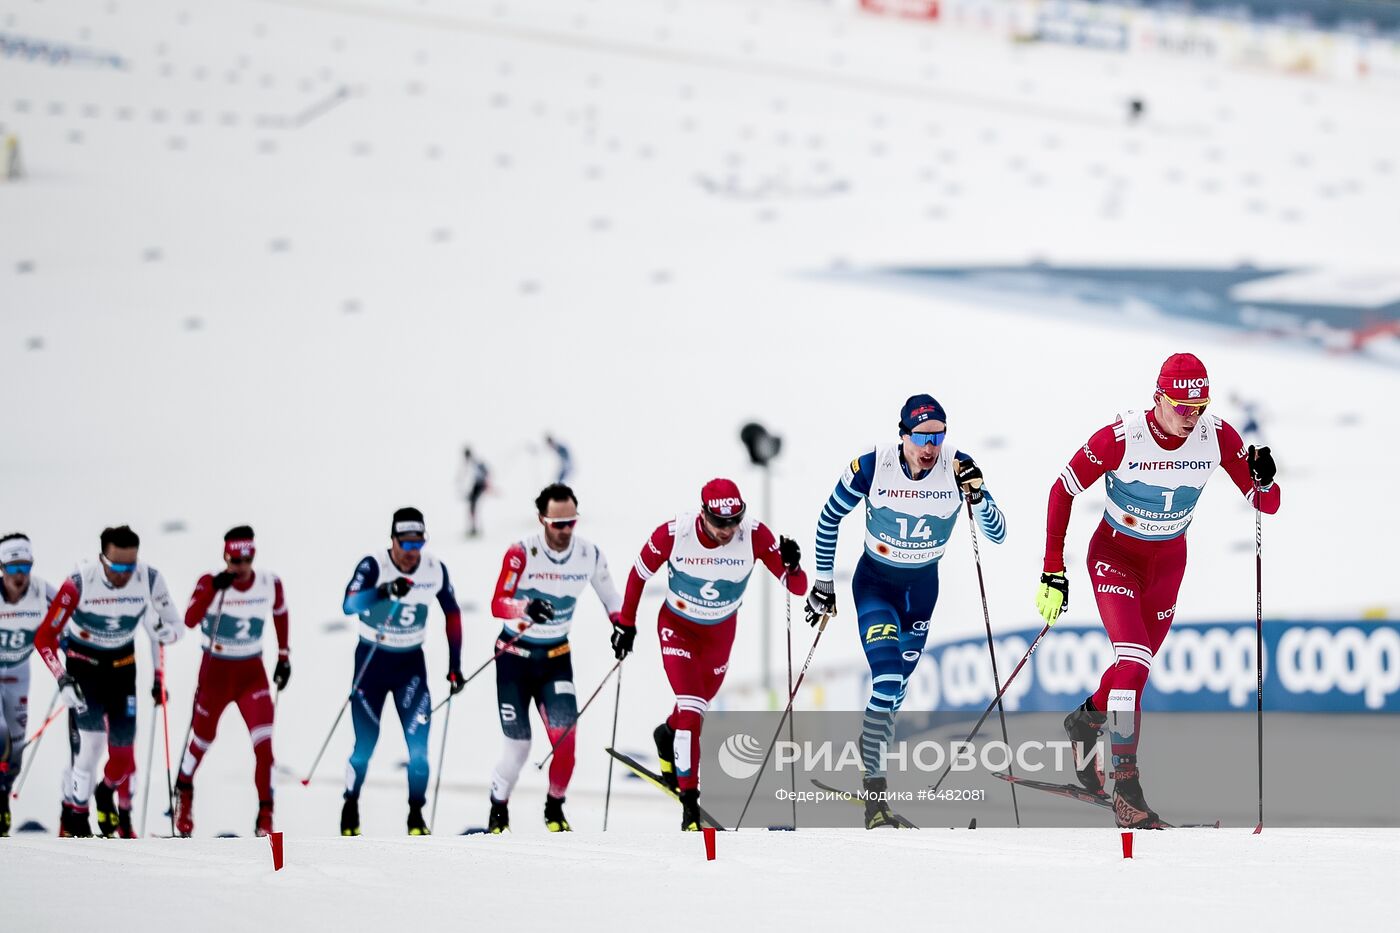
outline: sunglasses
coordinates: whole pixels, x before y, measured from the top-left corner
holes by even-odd
[[[137,563],[133,562],[129,563],[117,563],[110,561],[105,555],[101,555],[101,560],[104,565],[113,572],[119,574],[125,574],[134,572],[137,567]]]
[[[732,516],[716,516],[707,512],[705,514],[706,520],[717,529],[724,529],[736,527],[741,523],[744,517],[742,513]]]
[[[425,539],[413,539],[407,540],[399,539],[397,542],[398,546],[405,552],[416,552],[422,550],[425,545]]]
[[[233,557],[231,556],[226,559],[230,565],[237,566],[247,565],[253,563],[253,557],[247,556]]]
[[[543,522],[555,528],[562,529],[574,527],[578,521],[578,517],[554,518],[540,517]]]
[[[927,446],[929,445],[938,446],[942,444],[946,436],[946,431],[939,432],[911,432],[909,435],[913,442],[917,446]]]
[[[33,565],[32,562],[12,562],[3,564],[3,569],[5,574],[10,575],[29,574]]]
[[[1171,398],[1163,393],[1162,397],[1173,411],[1181,416],[1186,416],[1195,413],[1203,413],[1209,404],[1209,400],[1194,402],[1182,402]]]

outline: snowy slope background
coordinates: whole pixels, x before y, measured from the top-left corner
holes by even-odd
[[[847,461],[890,431],[905,396],[931,390],[950,410],[950,441],[978,457],[1011,525],[1007,544],[982,549],[994,625],[1030,624],[1048,488],[1070,453],[1120,408],[1146,403],[1160,359],[1190,349],[1210,365],[1216,396],[1262,399],[1285,490],[1285,511],[1266,524],[1268,615],[1346,618],[1400,610],[1388,532],[1400,518],[1395,497],[1360,497],[1394,456],[1396,370],[1289,342],[1145,318],[1136,326],[871,285],[859,273],[898,264],[1274,266],[1393,277],[1400,220],[1394,85],[1318,81],[1063,48],[1010,45],[997,36],[891,21],[806,2],[168,2],[0,3],[2,31],[121,55],[123,69],[0,58],[0,125],[21,137],[27,178],[0,187],[0,364],[12,403],[0,456],[0,524],[34,537],[40,575],[55,582],[95,549],[102,526],[129,521],[181,601],[200,573],[217,566],[223,530],[248,521],[259,531],[259,564],[283,576],[292,612],[293,680],[278,709],[278,826],[297,838],[335,833],[350,728],[344,723],[310,789],[298,784],[349,685],[354,636],[338,605],[358,557],[381,545],[394,507],[419,505],[466,610],[465,665],[486,659],[496,630],[486,607],[504,547],[535,528],[531,500],[553,468],[539,441],[552,430],[574,449],[584,534],[606,550],[620,584],[648,531],[695,500],[704,479],[730,474],[756,505],[760,482],[736,436],[754,418],[786,437],[769,524],[810,546],[818,510]],[[1223,476],[1210,486],[1191,536],[1193,559],[1179,602],[1181,619],[1249,618],[1253,607],[1252,515]],[[489,674],[455,701],[437,832],[482,823],[499,734]],[[231,713],[197,780],[197,835],[250,831],[255,805],[246,732]],[[624,684],[618,744],[641,751],[671,700],[646,622]],[[580,832],[600,829],[610,694],[583,721],[570,816]],[[362,807],[367,836],[403,832],[403,741],[387,721]],[[958,544],[945,559],[935,638],[973,634],[982,626],[970,550]],[[497,491],[484,505],[485,537],[467,542],[452,481],[464,442],[492,464]],[[57,733],[42,748],[14,816],[55,824],[64,749]],[[535,842],[545,781],[529,765],[513,802],[512,867],[562,852]],[[586,696],[612,663],[603,615],[586,597],[574,636],[577,683]],[[635,782],[619,782],[609,829],[670,831],[675,809]],[[907,842],[890,865],[1039,861],[1007,835],[961,854]],[[726,691],[759,698],[758,589],[744,612]],[[625,871],[682,843],[625,835],[568,858]],[[192,638],[171,649],[171,741],[184,734],[199,651]],[[1080,562],[1101,496],[1083,495],[1070,534],[1076,623],[1093,624]],[[817,673],[862,663],[847,592],[822,649]],[[864,858],[872,847],[837,836],[795,850],[796,859]],[[73,850],[33,841],[23,863],[37,872]],[[845,526],[838,568],[852,568],[861,538],[854,520]],[[1331,856],[1297,836],[1277,863]],[[427,643],[434,685],[446,672],[438,628]],[[1356,836],[1395,866],[1393,835]],[[35,721],[52,684],[35,660]],[[1148,100],[1148,119],[1128,125],[1126,99]],[[151,719],[143,701],[137,761],[144,763]],[[775,657],[781,660],[782,608],[775,594]],[[1365,882],[1337,867],[1332,891]]]

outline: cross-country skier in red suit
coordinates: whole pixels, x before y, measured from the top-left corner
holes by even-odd
[[[200,626],[206,640],[194,701],[191,742],[183,757],[176,785],[176,833],[185,837],[193,832],[193,776],[215,735],[221,716],[230,703],[236,704],[250,733],[255,757],[254,781],[260,802],[254,829],[259,837],[273,831],[272,747],[274,707],[262,658],[264,629],[269,616],[274,624],[279,650],[273,680],[280,691],[290,679],[288,635],[289,619],[281,580],[274,573],[254,570],[255,545],[253,531],[249,526],[236,526],[225,535],[224,550],[225,570],[200,577],[185,614],[186,627]]]
[[[1234,427],[1205,410],[1210,403],[1210,382],[1203,362],[1189,353],[1169,356],[1160,370],[1151,410],[1124,412],[1094,435],[1073,456],[1049,492],[1046,553],[1036,605],[1045,621],[1052,625],[1069,603],[1063,551],[1073,498],[1104,476],[1108,501],[1104,515],[1089,545],[1086,561],[1099,611],[1115,650],[1115,663],[1104,672],[1098,690],[1064,720],[1071,741],[1089,746],[1096,744],[1109,714],[1116,820],[1121,827],[1158,828],[1161,820],[1144,799],[1137,760],[1142,696],[1154,657],[1170,629],[1187,558],[1186,533],[1202,488],[1217,467],[1222,467],[1249,502],[1268,515],[1278,511],[1282,492],[1274,482],[1276,468],[1268,447],[1245,446]],[[1104,794],[1104,776],[1092,754],[1078,771],[1080,782],[1091,792]]]
[[[735,633],[737,613],[756,561],[761,561],[794,595],[805,595],[808,578],[800,566],[800,547],[788,537],[777,539],[763,523],[745,516],[746,506],[735,483],[727,479],[713,479],[702,488],[700,510],[685,512],[654,530],[629,575],[620,620],[615,625],[613,644],[619,659],[632,650],[638,604],[647,581],[665,564],[668,574],[668,591],[658,619],[663,665],[676,698],[672,713],[654,732],[663,777],[678,790],[683,809],[682,830],[700,829],[698,774],[701,730],[705,711],[723,682]]]

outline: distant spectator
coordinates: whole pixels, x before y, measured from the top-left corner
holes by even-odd
[[[467,447],[463,451],[463,460],[458,471],[458,486],[459,492],[467,502],[468,512],[468,537],[477,537],[480,533],[478,518],[478,504],[481,497],[489,488],[489,468],[483,461],[474,457],[471,448]]]
[[[548,433],[545,437],[545,443],[557,456],[559,460],[558,473],[555,482],[559,484],[567,484],[572,476],[572,464],[571,453],[568,447]]]

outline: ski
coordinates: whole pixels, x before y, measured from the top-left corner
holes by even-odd
[[[1113,807],[1112,798],[1106,794],[1095,794],[1078,785],[1070,784],[1059,784],[1014,776],[1002,771],[992,772],[992,776],[1016,785],[1053,794],[1068,799],[1080,801],[1112,811]],[[1210,823],[1171,824],[1161,820],[1161,828],[1220,828],[1220,820]]]
[[[635,774],[679,802],[679,796],[678,792],[670,788],[659,775],[637,762],[629,756],[609,747],[605,749],[612,757],[631,770]],[[702,807],[698,809],[703,820],[712,828],[723,832],[724,827]]]
[[[864,809],[865,801],[857,794],[834,787],[812,778],[811,783],[821,790],[838,795],[840,799]],[[913,829],[920,829],[917,825],[901,815],[891,811],[892,818],[896,825],[902,828]]]

